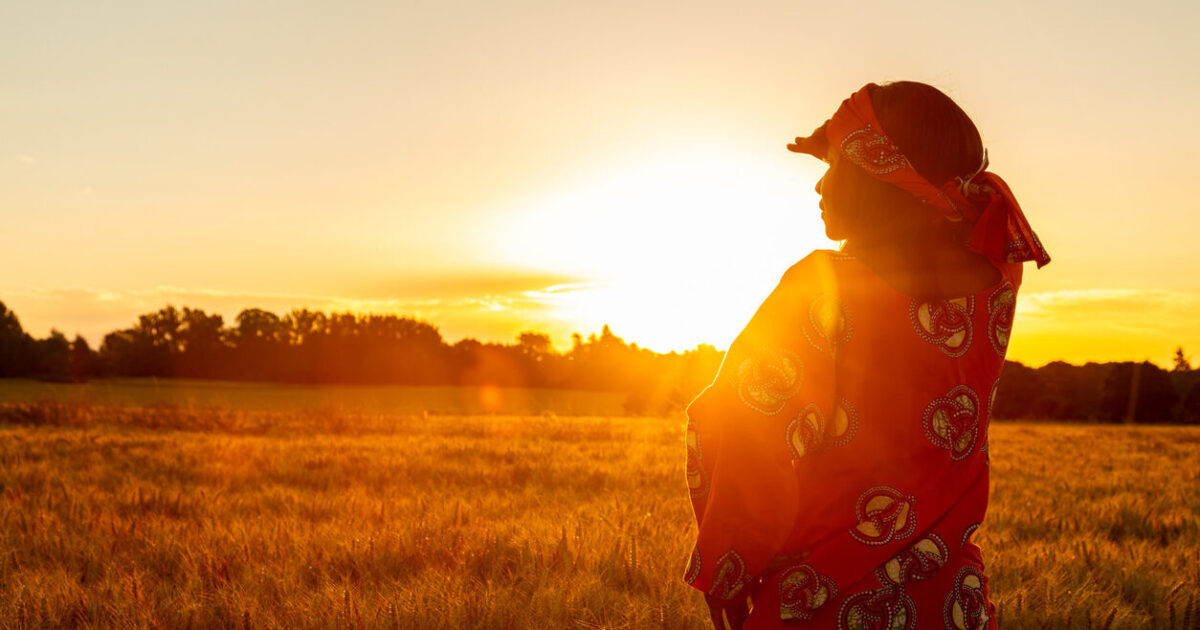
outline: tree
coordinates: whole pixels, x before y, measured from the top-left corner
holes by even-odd
[[[539,360],[543,356],[552,352],[552,345],[551,340],[548,334],[527,331],[521,333],[518,337],[518,342],[522,352],[535,360]]]
[[[181,376],[198,377],[214,377],[219,375],[228,349],[224,341],[223,322],[222,316],[215,314],[210,316],[200,309],[194,309],[184,306],[178,335],[180,350],[179,355],[175,357],[176,365],[175,372]]]
[[[4,304],[0,302],[0,377],[24,376],[28,374],[32,339],[23,329],[15,313],[8,309]]]
[[[1154,422],[1159,423],[1168,421],[1172,418],[1171,410],[1179,399],[1171,381],[1169,373],[1149,362],[1137,363],[1128,362],[1114,365],[1105,382],[1102,403],[1103,417],[1111,421]]]
[[[72,379],[76,382],[83,382],[94,376],[98,375],[97,357],[83,337],[77,334],[70,347],[70,370]]]
[[[249,308],[241,311],[236,318],[236,333],[239,343],[250,340],[260,340],[266,342],[276,341],[282,331],[281,320],[277,315],[271,312],[256,308]]]
[[[283,322],[290,345],[302,346],[325,334],[326,330],[326,318],[325,313],[318,311],[311,311],[307,309],[294,309],[284,317]]]
[[[1173,365],[1174,363],[1173,371],[1178,372],[1183,372],[1190,371],[1191,367],[1189,359],[1185,354],[1182,347],[1177,347],[1173,359]]]
[[[1182,403],[1181,416],[1182,421],[1186,423],[1196,424],[1200,424],[1200,380],[1193,382]]]
[[[140,315],[133,327],[107,334],[100,347],[99,354],[108,371],[116,375],[139,377],[153,376],[162,377],[173,375],[174,358],[181,349],[179,335],[181,320],[179,311],[172,306],[168,306],[156,312]]]
[[[284,364],[282,354],[286,336],[283,324],[279,317],[271,312],[256,308],[249,308],[241,311],[236,317],[236,326],[231,337],[234,346],[232,362],[236,373],[242,378],[253,380],[279,380],[280,366]]]
[[[1009,419],[1028,418],[1034,415],[1033,403],[1044,395],[1045,387],[1038,377],[1037,370],[1013,361],[1005,361],[991,411],[992,417]]]
[[[161,349],[168,357],[182,352],[182,343],[179,335],[182,324],[181,313],[171,304],[154,313],[139,316],[135,330],[155,347]]]
[[[181,313],[173,306],[169,305],[153,313],[140,315],[133,327],[106,335],[100,349],[101,358],[115,374],[138,377],[147,376],[172,376],[175,359],[182,350],[180,331],[182,324]]]
[[[49,337],[35,342],[36,353],[35,366],[33,372],[38,378],[60,382],[71,380],[71,345],[63,333],[57,330],[52,330]]]

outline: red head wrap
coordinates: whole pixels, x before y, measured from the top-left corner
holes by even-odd
[[[986,256],[996,264],[1035,261],[1040,269],[1051,259],[1031,228],[1007,184],[996,174],[986,171],[987,159],[985,150],[983,163],[976,173],[952,179],[938,188],[919,174],[899,148],[888,138],[874,113],[869,91],[873,84],[868,84],[845,100],[831,119],[808,138],[801,138],[787,147],[793,151],[813,154],[822,158],[831,147],[875,178],[901,188],[938,211],[949,221],[967,221],[974,225],[966,243],[971,250]]]

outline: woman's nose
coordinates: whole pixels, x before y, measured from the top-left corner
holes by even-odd
[[[824,174],[816,183],[814,189],[817,194],[820,195],[822,194],[822,187],[824,179]]]

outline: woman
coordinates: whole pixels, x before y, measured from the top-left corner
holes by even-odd
[[[865,86],[845,101],[830,120],[787,148],[827,160],[829,169],[816,186],[828,238],[845,241],[840,252],[816,251],[792,267],[731,346],[715,381],[688,407],[688,481],[699,528],[684,580],[706,594],[716,627],[773,628],[995,628],[981,553],[970,537],[984,519],[988,490],[988,418],[1008,343],[1023,261],[1050,262],[1004,181],[987,170],[987,156],[974,124],[950,98],[926,84],[899,82]]]

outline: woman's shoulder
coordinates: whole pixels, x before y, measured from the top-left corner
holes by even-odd
[[[830,282],[844,271],[840,268],[847,263],[858,262],[854,256],[833,250],[823,249],[817,249],[792,265],[784,274],[781,280],[781,284],[800,282],[806,283],[817,282]]]
[[[956,297],[979,298],[1010,291],[1015,295],[1021,284],[1023,267],[1020,263],[1004,264],[991,268],[995,276],[987,282],[976,283],[970,290],[956,291],[944,298],[923,297],[890,283],[867,263],[855,255],[827,249],[818,249],[791,265],[783,275],[774,293],[777,302],[793,304],[835,296],[839,302],[869,302],[874,305],[885,303],[908,303],[914,300],[951,299]]]

